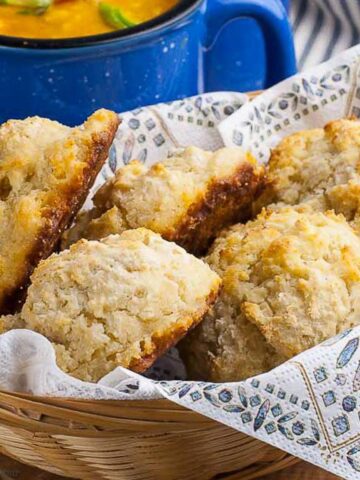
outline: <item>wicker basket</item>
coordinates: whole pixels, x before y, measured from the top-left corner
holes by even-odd
[[[21,394],[0,392],[0,452],[22,462],[60,475],[87,480],[206,480],[210,479],[251,480],[278,471],[296,463],[298,459],[237,431],[166,400],[130,401],[84,401],[32,396]],[[249,97],[254,98],[259,92],[251,92]]]
[[[296,459],[270,446],[166,400],[130,401],[79,401],[4,393],[0,394],[0,446],[1,452],[22,462],[60,475],[91,480],[202,480],[214,478],[251,480],[284,468],[296,462]]]

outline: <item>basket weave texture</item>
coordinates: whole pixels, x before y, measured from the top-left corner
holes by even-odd
[[[181,480],[234,479],[251,480],[287,467],[298,460],[281,451],[196,413],[185,409],[167,400],[127,401],[81,401],[39,397],[16,394],[0,393],[0,448],[3,453],[20,461],[60,475],[87,480]]]
[[[59,475],[86,480],[252,480],[283,469],[296,463],[298,459],[253,438],[166,400],[128,401],[87,401],[33,396],[21,394],[0,392],[0,451],[19,461]],[[251,98],[261,92],[249,93]]]

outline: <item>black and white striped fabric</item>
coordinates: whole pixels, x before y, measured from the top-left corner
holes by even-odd
[[[326,60],[338,53],[354,45],[360,43],[360,0],[291,0],[290,16],[293,27],[295,39],[295,46],[299,70],[303,70]]]

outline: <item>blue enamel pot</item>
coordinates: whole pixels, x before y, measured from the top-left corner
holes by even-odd
[[[244,52],[253,59],[254,64],[259,61],[257,49],[250,35],[246,43],[239,45],[229,44],[227,49],[221,53],[221,62],[217,60],[213,45],[222,28],[231,20],[242,16],[254,19],[259,25],[263,35],[266,52],[266,84],[270,85],[294,73],[296,69],[292,36],[285,9],[279,0],[183,0],[169,12],[151,21],[129,29],[88,37],[53,40],[38,40],[0,36],[0,122],[12,118],[21,118],[35,114],[52,118],[71,125],[81,123],[95,108],[106,107],[120,112],[145,105],[182,98],[213,89],[215,84],[218,90],[227,76],[236,74],[230,64],[225,63],[229,51]],[[243,89],[240,81],[237,90]]]

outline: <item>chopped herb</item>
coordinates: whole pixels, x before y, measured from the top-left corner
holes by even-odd
[[[119,29],[135,26],[136,24],[125,16],[119,8],[100,1],[99,8],[99,12],[103,19],[105,23],[114,28]]]
[[[40,9],[47,8],[51,5],[52,1],[53,0],[0,0],[0,5],[6,5],[13,6],[22,7],[26,10],[31,9]]]
[[[44,14],[47,11],[48,7],[39,7],[37,8],[30,8],[22,10],[19,10],[17,13],[21,15],[27,15],[40,16]]]

